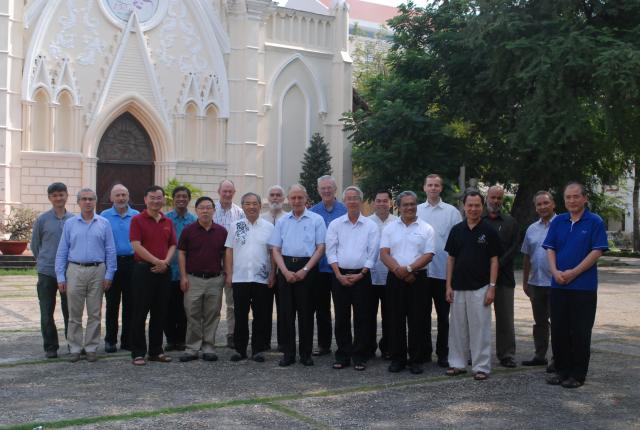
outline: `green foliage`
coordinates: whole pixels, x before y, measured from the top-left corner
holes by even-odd
[[[172,194],[174,189],[179,186],[183,186],[189,189],[191,193],[191,199],[194,200],[201,196],[203,194],[201,189],[187,182],[183,182],[179,181],[175,178],[171,178],[167,184],[164,188],[165,194],[165,204],[168,208],[173,206],[173,201]]]
[[[311,138],[309,147],[306,149],[302,165],[302,170],[300,174],[300,184],[304,186],[307,190],[310,200],[315,203],[320,202],[320,197],[317,190],[317,179],[324,175],[331,175],[332,171],[331,164],[331,156],[329,150],[328,144],[324,142],[324,138],[318,133],[314,133]]]
[[[33,225],[37,219],[38,213],[32,209],[28,208],[12,208],[9,214],[0,225],[0,233],[10,235],[9,240],[28,241],[31,239]]]

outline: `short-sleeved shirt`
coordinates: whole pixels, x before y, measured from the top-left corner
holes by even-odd
[[[175,209],[166,213],[166,217],[172,220],[172,222],[176,231],[176,238],[178,242],[179,242],[183,229],[188,225],[193,223],[197,221],[197,217],[193,213],[187,212],[183,216],[179,216]],[[173,257],[171,263],[172,281],[180,281],[180,274],[178,264],[178,253],[176,252]]]
[[[229,209],[224,209],[221,204],[220,201],[216,201],[214,205],[215,205],[215,210],[213,218],[214,222],[224,227],[228,231],[229,231],[231,224],[236,221],[245,217],[243,210],[236,204],[232,203]]]
[[[496,230],[483,219],[473,229],[469,228],[468,222],[464,220],[453,227],[447,240],[445,248],[449,255],[455,258],[453,274],[451,283],[453,290],[477,290],[486,286],[490,281],[490,272],[491,258],[500,256],[502,251],[500,239]]]
[[[269,254],[269,249],[267,243],[275,227],[269,222],[259,217],[254,224],[245,218],[232,223],[228,236],[227,235],[225,246],[233,250],[233,267],[232,282],[237,283],[247,283],[251,282],[263,284],[267,284],[271,270],[271,260]]]
[[[280,248],[283,256],[294,257],[311,257],[315,251],[317,246],[325,243],[326,227],[323,219],[318,215],[306,209],[298,219],[292,211],[280,219],[276,224],[268,243],[272,247]]]
[[[134,216],[139,214],[139,211],[129,207],[124,215],[120,215],[116,209],[113,207],[102,211],[101,216],[107,219],[111,225],[114,237],[116,248],[116,252],[118,256],[132,256],[134,252],[129,239],[129,233],[131,221]]]
[[[167,256],[169,248],[177,244],[175,230],[171,220],[167,218],[164,214],[160,213],[160,219],[157,221],[149,215],[146,209],[143,212],[133,217],[130,229],[130,241],[139,241],[144,248],[155,257],[162,260]],[[133,258],[139,262],[146,262],[136,253]]]
[[[379,252],[379,230],[376,224],[371,220],[360,214],[355,223],[352,223],[347,214],[346,214],[329,223],[326,236],[326,255],[329,264],[337,263],[339,268],[350,269],[360,269],[365,267],[371,269],[374,265],[376,260],[376,256]]]
[[[418,205],[417,212],[418,217],[432,226],[435,233],[435,248],[436,252],[429,266],[429,277],[439,279],[446,279],[446,267],[448,255],[444,249],[451,228],[462,220],[459,210],[455,207],[440,200],[438,204],[434,206],[427,202]]]
[[[331,211],[327,210],[327,209],[322,201],[311,207],[310,211],[320,215],[324,221],[326,227],[328,227],[331,222],[347,213],[346,205],[336,200],[335,201]],[[326,255],[323,255],[318,264],[318,269],[320,272],[331,273],[333,272],[331,267],[327,260]]]
[[[569,213],[564,213],[556,216],[549,227],[549,231],[542,245],[544,249],[553,249],[556,254],[556,268],[561,271],[572,269],[579,265],[590,252],[594,250],[608,251],[608,244],[605,226],[601,218],[586,208],[581,218],[577,222],[572,222]],[[565,285],[560,285],[553,278],[551,284],[552,288],[589,291],[597,291],[597,264],[594,265],[578,276],[571,282]]]
[[[31,247],[32,252],[36,260],[36,269],[38,273],[52,277],[56,277],[55,264],[56,254],[65,222],[75,215],[67,210],[61,218],[58,218],[53,208],[41,214],[37,219],[32,230]]]
[[[376,256],[376,261],[373,268],[371,269],[371,273],[372,285],[385,286],[388,273],[388,268],[384,264],[380,258],[378,252]],[[387,225],[397,219],[397,215],[389,214],[387,218],[383,222],[375,213],[371,215],[368,218],[375,222],[378,227],[381,236],[383,230]]]
[[[178,250],[186,252],[185,267],[187,273],[213,274],[222,272],[222,261],[227,233],[225,228],[215,223],[207,230],[197,221],[188,225],[183,229],[179,243]]]
[[[400,217],[385,227],[381,235],[380,248],[390,248],[390,256],[394,258],[399,265],[404,266],[412,264],[417,259],[425,254],[430,253],[435,254],[434,235],[435,234],[431,226],[418,218],[413,222],[407,226]],[[426,267],[412,267],[413,270],[420,270]]]
[[[541,219],[531,224],[527,229],[523,243],[521,248],[521,252],[529,257],[531,267],[529,276],[528,283],[535,286],[546,287],[550,287],[552,275],[548,263],[547,252],[542,246],[544,240],[548,232],[552,219],[545,224]]]

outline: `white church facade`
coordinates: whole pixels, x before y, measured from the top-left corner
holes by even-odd
[[[192,183],[214,198],[219,181],[227,177],[235,182],[239,194],[247,190],[264,194],[271,184],[287,186],[298,180],[303,154],[312,134],[318,131],[330,145],[333,171],[340,187],[350,183],[352,176],[349,143],[339,118],[352,107],[352,63],[348,53],[348,7],[340,0],[328,9],[315,0],[297,0],[292,8],[281,7],[267,0],[10,0],[0,5],[0,98],[0,201],[5,207],[26,205],[40,211],[47,208],[46,186],[53,181],[66,182],[72,194],[86,186],[97,189],[100,202],[108,205],[108,190],[114,182],[121,182],[131,189],[133,202],[140,205],[143,189],[150,184],[164,185],[172,178]]]

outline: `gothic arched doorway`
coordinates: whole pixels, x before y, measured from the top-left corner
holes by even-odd
[[[97,153],[97,182],[98,210],[101,211],[111,206],[109,199],[109,193],[112,186],[117,183],[121,183],[129,189],[130,195],[130,205],[136,209],[140,210],[144,209],[144,190],[154,184],[154,152],[150,137],[142,125],[132,114],[125,112],[111,123],[102,136]]]

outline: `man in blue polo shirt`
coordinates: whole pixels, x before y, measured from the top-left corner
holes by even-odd
[[[603,221],[599,216],[590,212],[586,207],[588,200],[584,186],[576,182],[571,182],[565,187],[564,200],[568,212],[555,217],[551,224],[546,238],[542,246],[547,250],[550,269],[553,277],[551,283],[551,312],[552,342],[556,373],[547,379],[547,383],[554,385],[561,385],[566,388],[576,388],[583,385],[587,374],[590,356],[591,331],[594,323],[597,300],[597,260],[608,248],[607,237]]]
[[[331,352],[332,335],[331,312],[331,289],[333,281],[333,270],[327,261],[327,257],[323,255],[318,266],[318,272],[313,287],[313,303],[317,326],[317,336],[318,348],[313,354],[317,356],[327,355]],[[319,215],[323,218],[326,228],[334,220],[348,213],[345,205],[336,199],[337,185],[334,178],[328,175],[317,178],[318,191],[322,200],[309,210]]]

